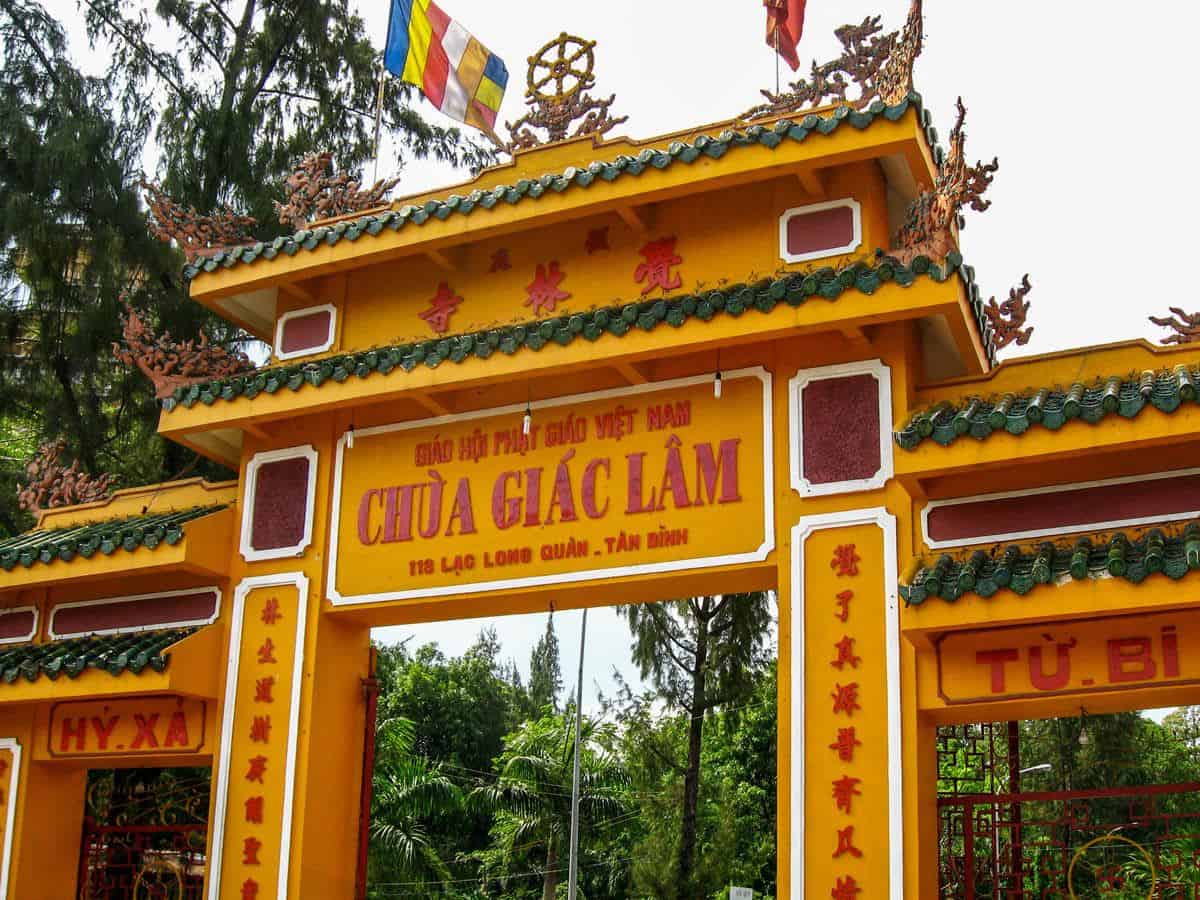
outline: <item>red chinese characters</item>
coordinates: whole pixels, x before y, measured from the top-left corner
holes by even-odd
[[[442,334],[448,331],[451,316],[463,302],[463,298],[455,294],[446,281],[441,281],[438,286],[436,294],[430,299],[428,308],[418,313],[419,317],[428,323],[431,328],[435,333]]]
[[[837,830],[837,844],[832,856],[835,859],[847,854],[855,858],[859,858],[863,855],[861,850],[856,847],[853,842],[854,826],[850,825]]]
[[[279,621],[282,617],[278,600],[276,597],[271,597],[265,603],[260,617],[262,622],[268,625],[273,625]]]
[[[840,591],[836,596],[836,607],[834,616],[844,623],[849,619],[850,603],[854,596],[853,591],[849,590]]]
[[[848,814],[852,812],[852,800],[854,796],[860,796],[862,792],[858,789],[861,779],[849,776],[844,776],[832,782],[832,795],[839,810]]]
[[[275,683],[275,676],[267,676],[256,680],[254,701],[257,703],[273,703],[274,701],[272,690]]]
[[[489,273],[494,273],[508,270],[512,268],[509,250],[506,248],[500,248],[492,253],[489,269]]]
[[[251,758],[248,763],[248,768],[245,777],[247,781],[254,782],[261,784],[266,773],[268,759],[264,756],[258,755]]]
[[[271,724],[270,715],[257,715],[252,718],[250,733],[250,740],[254,742],[263,743],[269,743]]]
[[[261,664],[269,664],[278,663],[274,655],[275,647],[274,642],[268,637],[260,647],[257,652],[258,656],[258,662]]]
[[[253,879],[248,879],[242,884],[241,891],[242,900],[257,900],[259,893],[259,887],[258,882]]]
[[[833,699],[833,714],[843,712],[848,716],[852,716],[854,712],[862,708],[858,701],[858,691],[859,685],[856,681],[848,684],[835,683],[834,690],[831,695]]]
[[[245,821],[250,824],[263,824],[264,796],[253,796],[246,799],[245,804]]]
[[[636,267],[634,277],[635,282],[645,284],[641,292],[643,296],[657,287],[667,291],[678,290],[682,285],[682,278],[677,272],[673,273],[671,269],[683,262],[683,258],[675,253],[676,237],[672,236],[646,243],[639,251],[645,260]]]
[[[835,643],[835,657],[829,664],[840,671],[849,665],[853,668],[858,668],[862,658],[853,653],[854,638],[847,635]]]
[[[551,261],[548,266],[539,263],[536,267],[534,280],[526,288],[528,296],[523,305],[531,307],[535,315],[540,315],[544,312],[552,312],[556,309],[557,303],[570,297],[570,293],[560,289],[559,285],[567,275],[559,269],[558,261]]]
[[[838,728],[836,740],[828,746],[836,752],[840,761],[845,762],[853,762],[855,747],[861,746],[862,742],[856,738],[855,726]]]
[[[832,900],[854,900],[861,890],[853,876],[839,877],[831,893]]]
[[[244,838],[243,845],[243,856],[242,863],[245,865],[260,865],[258,854],[262,847],[262,842],[252,836]]]
[[[858,564],[862,559],[856,554],[856,544],[843,544],[836,547],[831,561],[830,566],[836,573],[838,577],[855,576],[859,575]]]
[[[603,226],[589,230],[585,242],[585,249],[589,256],[600,251],[606,251],[610,249],[608,238],[609,226]]]

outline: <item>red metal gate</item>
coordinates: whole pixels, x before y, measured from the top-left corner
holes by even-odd
[[[79,900],[202,900],[205,868],[206,825],[100,826],[90,818],[85,821],[79,875]]]
[[[1039,898],[1075,896],[1198,900],[1200,896],[1200,812],[1194,811],[1200,792],[1200,781],[1179,784],[1071,791],[1033,791],[1016,794],[979,794],[940,798],[941,894],[943,898]]]
[[[1124,900],[1200,900],[1200,779],[1200,731],[1192,727],[1164,729],[1129,713],[1112,716],[1036,722],[979,723],[938,729],[940,896],[945,899],[1112,897]],[[1168,783],[1144,783],[1165,775],[1189,779]]]
[[[206,863],[207,823],[211,769],[180,769],[93,770],[89,772],[85,816],[79,860],[77,900],[202,900]]]

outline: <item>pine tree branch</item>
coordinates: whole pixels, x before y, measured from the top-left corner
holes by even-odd
[[[143,58],[151,67],[173,90],[179,98],[188,108],[191,112],[195,113],[196,109],[189,96],[182,86],[173,79],[160,64],[155,51],[140,40],[136,40],[117,24],[91,0],[84,0],[90,9],[115,33],[129,46]]]
[[[26,43],[42,63],[47,75],[54,84],[60,94],[66,94],[61,81],[58,76],[57,71],[43,52],[39,43],[26,26],[24,16],[16,14],[21,11],[14,10],[12,3],[5,0],[3,7],[10,17],[15,26],[20,32],[24,38]],[[70,97],[63,98],[70,102]]]
[[[232,19],[225,12],[215,0],[208,0],[208,4],[226,24],[231,31],[236,31],[236,26]]]
[[[212,59],[221,71],[225,72],[225,63],[212,48],[206,40],[188,23],[181,17],[176,17],[175,20],[178,25],[185,30]]]
[[[257,83],[253,91],[247,91],[244,96],[242,107],[243,114],[247,114],[254,101],[263,90],[267,81],[273,73],[279,61],[284,50],[291,45],[295,38],[294,30],[299,20],[300,3],[294,1],[291,20],[285,30],[285,37],[279,41],[269,63],[264,64]]]

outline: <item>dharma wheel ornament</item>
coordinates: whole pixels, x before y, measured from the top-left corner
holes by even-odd
[[[742,119],[748,121],[789,114],[830,100],[862,110],[876,98],[891,106],[899,103],[913,90],[913,66],[923,47],[923,21],[922,0],[912,0],[904,30],[881,35],[880,16],[867,17],[858,25],[843,25],[834,32],[843,49],[842,55],[824,64],[813,62],[809,77],[789,84],[786,89],[774,92],[765,89],[761,92],[768,101],[743,113]],[[847,94],[852,84],[858,87],[858,97],[851,99]]]
[[[595,86],[594,63],[594,49],[597,43],[563,32],[528,59],[526,103],[532,109],[514,123],[505,123],[511,135],[508,150],[513,152],[563,140],[570,136],[603,135],[628,117],[611,117],[610,109],[616,95],[598,101],[585,92]],[[533,129],[545,130],[546,138],[541,138]],[[569,136],[573,123],[581,119],[578,125]]]

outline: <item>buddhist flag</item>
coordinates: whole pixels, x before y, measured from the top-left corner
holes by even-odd
[[[494,131],[496,119],[508,78],[508,72],[502,60],[486,48],[459,23],[448,16],[431,0],[392,0],[384,62],[385,67],[404,81],[416,85],[431,103],[452,118],[481,129],[498,141]]]
[[[804,20],[806,0],[763,0],[767,10],[766,43],[785,60],[793,71],[799,70],[800,64],[796,49],[802,35]]]

